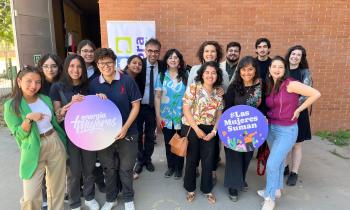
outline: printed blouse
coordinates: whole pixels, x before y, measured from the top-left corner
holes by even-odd
[[[192,83],[187,89],[183,98],[184,105],[190,106],[190,110],[195,121],[197,125],[201,124],[208,125],[214,125],[216,121],[216,114],[218,110],[223,110],[223,97],[218,95],[217,92],[218,89],[214,89],[210,95],[207,92],[204,88],[201,83]],[[185,117],[183,115],[182,121],[184,125],[189,125]]]
[[[186,87],[182,81],[179,82],[177,78],[172,79],[168,71],[166,71],[164,75],[164,79],[161,83],[161,74],[158,74],[155,86],[155,90],[162,90],[162,95],[160,103],[160,112],[161,116],[165,123],[165,128],[172,129],[173,125],[175,130],[181,130],[182,104],[182,99],[185,93]]]

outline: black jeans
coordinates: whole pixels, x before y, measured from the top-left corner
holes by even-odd
[[[213,162],[215,150],[215,143],[214,139],[207,141],[198,138],[194,130],[192,128],[188,136],[189,143],[188,145],[186,161],[184,181],[184,188],[189,192],[195,191],[196,187],[196,166],[200,159],[201,163],[201,168],[202,166],[200,189],[205,194],[211,192],[213,187],[212,178]],[[213,128],[213,125],[199,125],[200,129],[207,134],[211,132]],[[182,135],[186,135],[188,129],[182,129]],[[183,126],[186,128],[189,126]]]
[[[184,158],[177,155],[171,152],[171,147],[169,143],[171,139],[177,131],[180,135],[180,130],[170,129],[164,127],[162,130],[164,137],[166,153],[167,162],[169,170],[170,169],[175,169],[173,170],[182,172],[184,163]]]
[[[155,111],[154,107],[150,107],[149,105],[145,105],[141,104],[141,108],[137,119],[137,124],[139,136],[138,154],[137,158],[139,163],[142,164],[146,164],[150,162],[151,162],[151,157],[153,153],[154,149],[155,134],[156,124],[156,118]],[[143,137],[143,133],[145,136],[144,140]]]
[[[123,139],[117,140],[109,147],[98,152],[98,156],[100,160],[105,174],[106,192],[106,202],[113,202],[116,200],[119,190],[117,184],[117,179],[116,170],[119,170],[119,174],[122,185],[122,190],[124,201],[127,202],[133,201],[134,197],[133,182],[133,169],[136,159],[137,154],[138,134],[133,135],[129,135]]]
[[[239,152],[229,149],[225,147],[226,165],[225,171],[224,186],[226,187],[235,189],[240,190],[244,187],[244,184],[246,180],[246,174],[251,160],[253,156],[254,151],[248,152]]]
[[[68,153],[69,157],[68,164],[68,189],[70,208],[76,208],[81,206],[80,191],[81,185],[80,180],[81,182],[81,176],[83,176],[83,193],[85,200],[90,200],[94,199],[95,195],[95,190],[94,185],[95,179],[93,173],[95,166],[96,156],[96,152],[83,150],[74,145],[71,141],[68,141],[67,146]]]

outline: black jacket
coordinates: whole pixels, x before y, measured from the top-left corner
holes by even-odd
[[[139,88],[140,92],[142,96],[144,95],[145,87],[146,78],[146,74],[147,62],[145,57],[143,60],[142,69],[140,74],[136,76],[135,80]],[[158,60],[158,73],[160,72],[164,72],[166,71],[166,67],[162,61]],[[154,82],[156,79],[157,78],[154,78]]]

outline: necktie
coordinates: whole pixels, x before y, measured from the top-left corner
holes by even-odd
[[[154,77],[153,72],[154,66],[150,66],[150,89],[149,100],[149,104],[152,108],[154,105]]]

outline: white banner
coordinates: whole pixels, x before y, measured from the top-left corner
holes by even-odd
[[[108,46],[110,48],[116,53],[117,57],[117,65],[119,68],[123,68],[126,66],[128,57],[134,54],[136,54],[142,57],[145,57],[144,50],[146,41],[151,38],[155,38],[156,33],[155,28],[155,21],[107,21]]]

